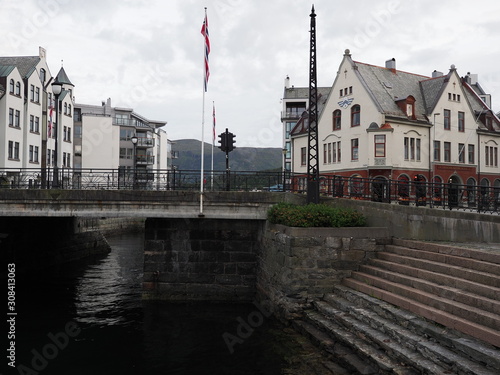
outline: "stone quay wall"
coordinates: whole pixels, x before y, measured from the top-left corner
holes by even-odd
[[[174,301],[193,301],[197,300],[233,302],[253,300],[256,292],[256,274],[260,229],[263,224],[263,220],[199,219],[161,219],[151,218],[146,220],[145,239],[143,296],[147,299],[158,299]]]
[[[350,276],[351,271],[356,270],[360,264],[373,257],[377,251],[383,250],[385,244],[390,243],[391,239],[387,228],[368,227],[358,228],[294,228],[271,224],[267,223],[262,235],[257,277],[257,285],[259,302],[276,313],[278,317],[285,320],[297,317],[308,303],[332,291],[332,287],[337,284],[345,277]]]

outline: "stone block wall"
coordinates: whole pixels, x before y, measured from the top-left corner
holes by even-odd
[[[266,304],[280,317],[287,319],[292,318],[300,313],[305,304],[332,291],[332,287],[346,277],[362,263],[375,256],[376,252],[383,249],[384,245],[391,242],[387,228],[292,228],[279,225],[267,224],[262,236],[257,279],[257,286],[261,303]]]
[[[145,236],[144,280],[143,287],[145,298],[190,301],[195,300],[218,301],[252,301],[255,295],[257,258],[259,247],[259,235],[263,220],[165,219],[150,218],[146,221]]]

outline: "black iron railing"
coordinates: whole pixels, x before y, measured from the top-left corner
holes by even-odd
[[[325,196],[363,200],[404,205],[423,206],[434,208],[457,209],[488,213],[500,213],[500,186],[465,185],[453,183],[431,183],[424,181],[394,180],[379,178],[367,178],[320,175],[320,195]],[[200,170],[189,170],[107,169],[81,169],[59,168],[59,189],[125,189],[148,190],[199,190],[201,175]],[[307,180],[305,176],[288,172],[232,171],[218,171],[207,171],[204,175],[204,191],[211,191],[252,191],[289,192],[307,194]],[[0,188],[31,189],[52,189],[53,168],[38,169],[6,168],[0,170]]]

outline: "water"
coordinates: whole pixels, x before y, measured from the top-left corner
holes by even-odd
[[[266,318],[248,336],[232,345],[235,353],[231,354],[223,337],[224,333],[236,336],[240,317],[244,322],[252,312],[258,311],[254,305],[206,304],[174,304],[141,300],[143,256],[142,235],[128,235],[109,239],[113,251],[109,255],[94,260],[50,270],[40,274],[17,275],[17,297],[16,366],[24,366],[17,370],[8,367],[6,374],[69,374],[73,375],[154,374],[264,374],[282,374],[289,365],[286,357],[290,355],[289,348],[284,348],[283,343],[292,341],[282,326],[272,319]]]

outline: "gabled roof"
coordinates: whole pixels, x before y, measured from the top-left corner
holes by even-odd
[[[420,82],[421,90],[424,102],[425,110],[425,114],[431,114],[441,96],[444,90],[448,77],[443,75],[439,77],[427,79]]]
[[[375,103],[384,114],[397,117],[407,118],[406,114],[402,112],[396,101],[404,99],[411,95],[415,98],[415,115],[417,120],[427,121],[425,114],[428,113],[424,104],[424,98],[419,85],[421,81],[429,78],[429,77],[397,70],[387,68],[353,61],[359,78],[371,96]]]
[[[35,70],[37,65],[40,61],[40,56],[19,56],[17,57],[0,57],[0,65],[5,66],[13,66],[17,67],[20,73],[22,78],[29,78]]]

